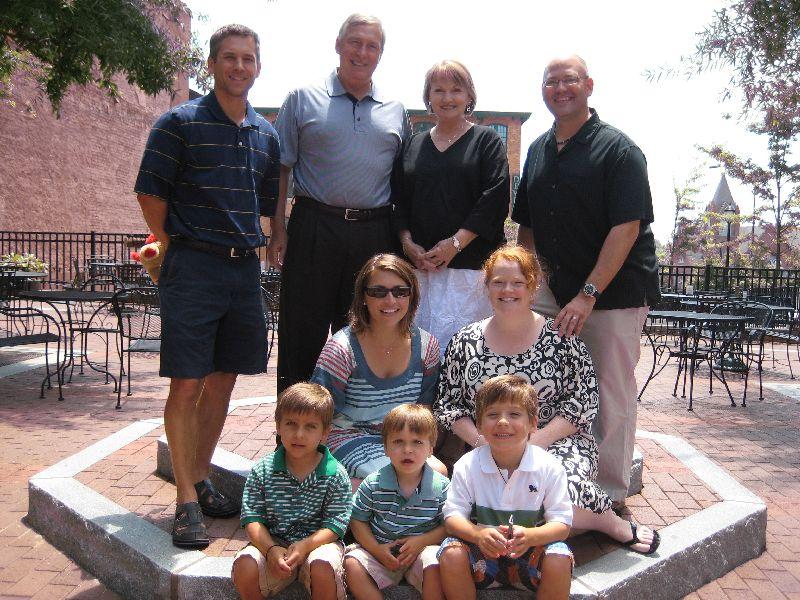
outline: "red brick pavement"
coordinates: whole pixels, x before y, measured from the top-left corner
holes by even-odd
[[[134,359],[134,395],[124,401],[124,410],[114,411],[115,395],[98,374],[81,377],[65,388],[65,402],[58,402],[53,390],[42,401],[37,395],[42,369],[0,379],[0,505],[4,509],[0,515],[0,598],[115,598],[119,597],[43,540],[25,524],[28,477],[137,420],[161,416],[167,385],[156,376],[157,359]],[[698,374],[694,413],[685,411],[686,401],[670,396],[675,369],[670,365],[649,387],[640,406],[639,427],[682,437],[727,469],[736,478],[767,502],[769,513],[766,553],[692,594],[687,598],[800,598],[800,408],[797,401],[767,389],[763,403],[758,401],[751,381],[749,407],[730,408],[723,390],[717,385],[713,397],[707,393],[707,369]],[[682,469],[654,457],[660,447],[649,439],[638,442],[646,457],[646,486],[642,496],[632,500],[629,508],[635,518],[652,524],[667,523],[714,500],[703,485]],[[153,438],[143,440],[129,452],[141,452],[130,472],[113,481],[92,475],[92,487],[137,486],[134,500],[120,494],[119,501],[134,510],[140,510],[148,500],[157,511],[173,501],[170,486],[152,475],[155,458],[146,444]],[[250,458],[260,455],[270,444],[273,427],[269,406],[239,408],[224,430],[222,446]],[[233,398],[269,395],[275,392],[274,364],[267,375],[241,378]],[[228,555],[241,540],[228,519],[210,523],[217,539],[228,538],[224,546],[211,551]],[[781,364],[764,372],[767,381],[789,381],[787,368]],[[640,382],[649,370],[650,360],[645,351],[639,368]],[[730,385],[738,401],[743,385],[737,380]]]

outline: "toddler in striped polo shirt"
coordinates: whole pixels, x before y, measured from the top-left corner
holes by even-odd
[[[259,460],[253,467],[246,481],[242,501],[241,522],[251,543],[236,555],[231,572],[235,587],[244,600],[259,600],[277,594],[298,578],[314,600],[346,599],[342,576],[343,538],[350,518],[352,496],[350,480],[347,472],[322,443],[330,430],[333,416],[333,400],[328,390],[318,384],[298,383],[287,388],[278,398],[275,413],[278,446],[275,451]]]
[[[353,500],[351,530],[358,543],[348,547],[343,562],[349,592],[358,600],[369,600],[382,597],[381,590],[399,583],[404,578],[422,594],[424,600],[442,599],[436,552],[445,535],[442,512],[450,480],[431,468],[427,461],[432,454],[437,434],[436,422],[429,408],[418,404],[403,404],[392,409],[382,421],[382,439],[390,464],[366,477],[360,484]]]

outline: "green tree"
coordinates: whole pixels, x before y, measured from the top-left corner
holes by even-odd
[[[796,226],[795,212],[784,206],[785,199],[797,196],[798,166],[790,161],[792,146],[800,134],[800,0],[734,0],[715,12],[709,25],[699,34],[693,54],[682,57],[679,68],[661,68],[645,73],[651,80],[666,75],[683,74],[689,76],[710,69],[727,68],[731,74],[723,96],[738,98],[742,104],[741,118],[748,129],[767,138],[769,165],[764,169],[718,146],[705,150],[718,159],[732,176],[750,185],[755,196],[768,206],[775,220],[774,266],[780,268],[786,228]],[[751,243],[755,252],[756,240],[754,235]]]
[[[673,226],[669,242],[665,253],[670,265],[674,264],[678,256],[696,250],[696,237],[697,231],[694,225],[695,220],[691,215],[695,208],[698,194],[700,190],[699,183],[703,174],[703,166],[696,166],[689,174],[685,182],[680,185],[673,180],[673,191],[675,206]]]
[[[800,164],[793,163],[790,158],[790,141],[777,134],[766,132],[769,140],[769,163],[768,168],[761,167],[749,159],[743,159],[728,151],[719,145],[701,149],[720,163],[728,174],[751,188],[755,197],[761,200],[762,207],[766,207],[771,211],[774,224],[774,241],[769,242],[776,268],[780,268],[782,263],[782,253],[787,235],[798,228],[800,213],[797,206],[800,194],[800,186],[796,186],[800,178]],[[757,253],[766,240],[755,240],[755,236],[751,242],[753,252]]]
[[[184,6],[177,0],[4,0],[0,9],[0,99],[10,97],[14,71],[22,70],[35,75],[56,113],[70,84],[94,84],[108,91],[111,96],[119,95],[113,79],[116,74],[124,74],[128,82],[153,95],[171,89],[175,77],[182,72],[194,77],[201,72],[203,57],[197,43],[183,41],[170,32],[164,17],[176,22]]]

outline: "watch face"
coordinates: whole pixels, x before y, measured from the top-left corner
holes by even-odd
[[[584,285],[583,289],[583,293],[588,296],[596,296],[597,292],[597,288],[592,284],[588,283]]]

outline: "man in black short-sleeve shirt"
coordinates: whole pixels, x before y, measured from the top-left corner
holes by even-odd
[[[536,251],[549,276],[537,295],[535,310],[553,317],[563,335],[581,335],[591,352],[600,387],[600,409],[593,428],[600,452],[598,482],[617,503],[627,496],[636,424],[636,386],[634,370],[639,358],[639,339],[649,305],[660,298],[654,238],[649,226],[654,217],[644,154],[625,134],[600,120],[596,112],[587,105],[594,86],[584,61],[576,56],[551,61],[545,71],[542,89],[544,101],[555,118],[554,126],[530,145],[511,218],[520,225],[518,243]]]

